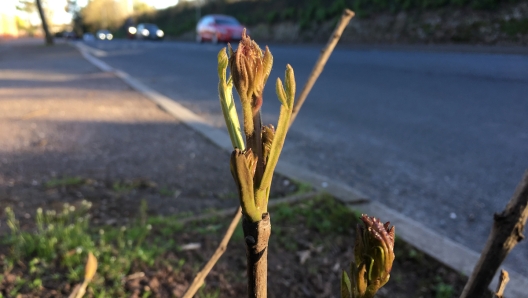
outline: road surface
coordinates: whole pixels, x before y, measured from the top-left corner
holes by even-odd
[[[302,109],[289,135],[281,158],[359,189],[363,193],[418,221],[428,227],[478,252],[482,249],[490,230],[494,213],[503,209],[528,166],[528,56],[474,53],[358,50],[338,48],[333,54]],[[147,42],[117,41],[89,43],[90,47],[100,50],[93,53],[111,66],[124,71],[151,87],[179,102],[219,126],[223,123],[218,101],[216,53],[225,45],[200,44],[176,42]],[[274,82],[278,76],[284,77],[285,64],[290,63],[295,71],[299,93],[320,51],[320,46],[271,45],[274,65],[264,96],[263,116],[265,124],[275,122],[280,107],[274,92]],[[528,241],[523,241],[505,262],[523,275],[528,276]]]

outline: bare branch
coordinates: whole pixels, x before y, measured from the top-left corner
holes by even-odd
[[[502,213],[494,215],[494,223],[485,247],[475,268],[464,289],[460,298],[479,298],[484,297],[488,287],[499,267],[509,253],[520,241],[524,239],[523,231],[528,217],[528,171],[526,171],[513,196]]]
[[[509,275],[507,271],[505,270],[501,270],[501,274],[499,280],[499,284],[498,282],[497,289],[495,294],[495,298],[503,298],[505,288],[510,279],[509,280]]]
[[[342,33],[355,13],[349,9],[345,9],[341,18],[324,49],[322,50],[320,55],[302,91],[293,108],[292,115],[290,121],[290,126],[294,121],[301,107],[306,99],[312,88],[317,79],[323,70],[326,63],[340,38]]]

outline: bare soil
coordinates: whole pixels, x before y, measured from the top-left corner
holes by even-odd
[[[150,214],[173,214],[183,212],[201,213],[211,208],[225,208],[237,205],[236,189],[229,170],[229,153],[217,147],[126,85],[112,74],[102,73],[83,59],[74,48],[63,43],[53,47],[31,46],[12,46],[4,51],[0,63],[0,207],[0,221],[6,206],[13,207],[23,227],[31,222],[31,218],[37,208],[60,209],[63,203],[75,204],[84,199],[93,202],[95,223],[120,224],[135,216],[141,199],[147,199]],[[274,185],[272,196],[280,196],[295,190],[295,185],[279,177]],[[74,178],[79,178],[78,187],[62,187]],[[6,226],[0,223],[0,232],[5,232]]]

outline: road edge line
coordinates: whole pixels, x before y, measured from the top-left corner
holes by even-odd
[[[353,205],[349,208],[386,220],[391,218],[391,223],[398,227],[398,237],[409,243],[445,265],[467,276],[472,272],[478,260],[480,254],[434,231],[379,202],[370,200],[359,191],[345,184],[282,161],[277,165],[276,172],[289,178],[313,185],[318,190],[324,190],[345,203]],[[167,112],[201,134],[214,144],[231,153],[232,147],[228,134],[169,97],[163,95],[142,83],[125,72],[113,68],[104,62],[94,57],[81,47],[75,45],[85,59],[103,71],[113,73],[133,89],[150,99]],[[501,266],[510,273],[510,280],[505,292],[506,297],[528,298],[528,279],[507,267]],[[497,272],[489,288],[493,291],[498,281],[499,272]]]

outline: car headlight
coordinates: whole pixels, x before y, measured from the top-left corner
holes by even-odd
[[[160,29],[159,28],[156,32],[156,35],[161,38],[162,37],[164,36],[164,32]]]
[[[144,35],[145,37],[149,35],[149,30],[147,29],[143,29],[141,33],[142,33],[143,37]]]
[[[135,27],[129,27],[128,30],[129,33],[132,34],[136,34],[137,32],[137,28]]]
[[[112,40],[113,39],[113,35],[110,33],[109,32],[106,36],[106,37],[108,40]]]
[[[103,33],[99,33],[98,35],[99,39],[104,40],[106,37],[107,36]]]

